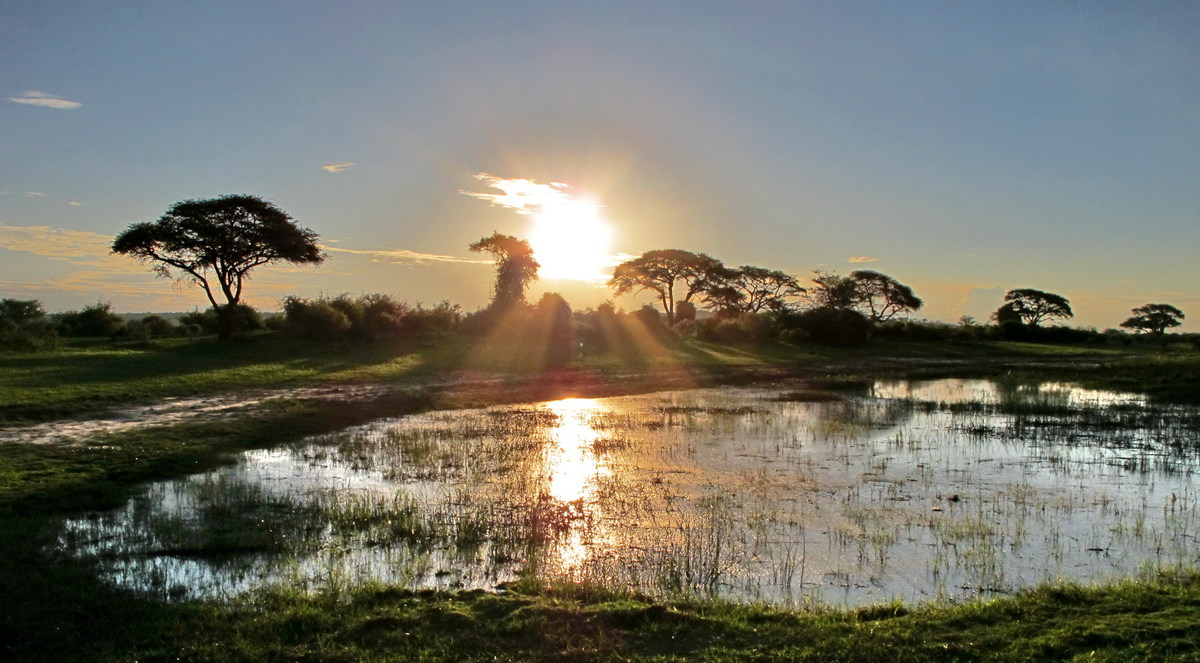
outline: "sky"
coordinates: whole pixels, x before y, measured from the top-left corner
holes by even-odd
[[[1069,298],[1076,326],[1115,327],[1143,303],[1171,303],[1189,315],[1181,331],[1200,329],[1200,3],[1075,1],[745,2],[112,2],[0,1],[0,298],[39,299],[53,312],[108,300],[116,311],[180,311],[208,305],[199,289],[155,277],[145,265],[108,253],[112,238],[132,223],[155,220],[177,201],[233,194],[261,195],[316,232],[330,257],[321,267],[263,267],[246,286],[247,301],[262,310],[279,310],[279,298],[383,292],[415,304],[449,300],[470,311],[488,303],[494,270],[467,245],[493,233],[586,237],[614,260],[665,247],[708,253],[730,265],[759,265],[807,278],[815,270],[875,269],[908,284],[927,302],[917,317],[954,322],[966,314],[985,321],[1010,288],[1037,288]],[[602,281],[557,271],[569,278],[542,278],[530,292],[561,291],[577,309],[611,298]],[[571,213],[496,203],[506,181],[558,193]],[[621,300],[628,309],[651,300]]]

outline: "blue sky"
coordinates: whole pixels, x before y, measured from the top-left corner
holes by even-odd
[[[224,3],[13,2],[0,2],[0,262],[0,297],[39,298],[53,311],[107,299],[119,310],[186,310],[205,302],[193,288],[175,288],[125,259],[104,255],[105,242],[132,222],[154,220],[175,201],[241,192],[264,196],[322,235],[332,259],[319,269],[264,269],[247,287],[251,303],[272,310],[282,295],[388,292],[414,303],[449,299],[472,309],[486,302],[492,271],[465,247],[494,230],[524,237],[530,219],[460,192],[481,190],[476,173],[561,183],[603,205],[619,253],[674,247],[707,252],[731,264],[756,264],[806,276],[814,269],[883,271],[915,287],[932,319],[985,318],[1009,288],[1032,287],[1063,294],[1076,308],[1074,324],[1113,328],[1141,303],[1170,302],[1193,316],[1183,329],[1200,330],[1200,39],[1200,3],[992,2]],[[546,280],[537,289],[563,291],[577,308],[608,297],[602,287]]]

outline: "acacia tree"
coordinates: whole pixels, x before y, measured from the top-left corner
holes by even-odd
[[[705,254],[676,249],[650,250],[640,256],[617,265],[608,284],[618,296],[630,292],[649,290],[657,294],[670,326],[676,323],[676,300],[690,303],[696,295],[724,284],[734,274],[721,261]],[[684,296],[676,297],[681,292]]]
[[[857,283],[854,279],[848,276],[843,276],[831,271],[821,270],[814,270],[813,287],[807,291],[807,298],[815,308],[826,308],[844,310],[852,310],[859,304],[859,295]]]
[[[1007,292],[1005,298],[1006,303],[999,308],[992,317],[999,323],[1014,321],[1036,327],[1042,322],[1054,319],[1064,319],[1074,316],[1068,300],[1060,295],[1033,289],[1015,289]]]
[[[497,273],[493,291],[492,308],[503,309],[525,301],[525,290],[532,281],[536,280],[540,266],[534,257],[532,248],[526,240],[494,232],[493,235],[483,238],[469,246],[470,251],[491,254],[496,260]]]
[[[745,310],[746,304],[746,295],[739,288],[732,285],[723,285],[706,289],[702,296],[703,303],[719,317],[733,317]]]
[[[1119,326],[1140,332],[1148,332],[1160,337],[1164,334],[1166,329],[1180,326],[1185,316],[1181,310],[1169,304],[1146,304],[1146,305],[1132,309],[1133,316],[1122,322]]]
[[[176,281],[190,281],[202,288],[218,316],[220,340],[229,340],[237,329],[237,309],[242,297],[244,283],[256,267],[273,263],[320,264],[327,258],[318,245],[316,232],[297,225],[292,217],[271,203],[257,197],[245,195],[229,195],[211,199],[187,200],[175,204],[157,221],[132,224],[113,240],[112,251],[152,264],[152,270],[161,277],[173,278],[172,270],[177,270]],[[219,304],[218,295],[225,300]]]
[[[898,314],[911,312],[918,309],[923,305],[923,301],[915,295],[910,287],[885,274],[869,270],[859,270],[851,273],[850,277],[855,283],[855,297],[859,306],[864,309],[864,313],[874,322],[882,322],[890,319]]]
[[[799,284],[795,277],[778,270],[774,270],[748,265],[744,265],[736,270],[736,276],[731,280],[731,284],[744,295],[743,311],[757,313],[764,310],[779,311],[787,308],[787,301],[808,291]]]

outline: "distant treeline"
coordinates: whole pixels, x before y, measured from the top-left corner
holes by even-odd
[[[775,341],[857,346],[873,337],[952,341],[992,339],[1057,342],[1133,342],[1126,333],[1048,326],[1074,316],[1068,300],[1059,294],[1029,288],[1009,290],[1001,307],[982,325],[965,316],[956,326],[908,319],[925,304],[909,286],[888,275],[863,269],[844,275],[818,269],[806,288],[793,274],[753,265],[729,266],[708,254],[673,248],[651,250],[616,265],[607,284],[616,296],[649,292],[659,303],[627,314],[608,303],[576,313],[560,295],[549,293],[533,306],[526,301],[526,289],[538,278],[540,265],[529,241],[496,232],[469,245],[469,250],[492,256],[496,270],[490,306],[467,315],[456,305],[413,306],[383,294],[312,299],[284,298],[282,316],[262,317],[242,303],[243,287],[254,268],[269,264],[319,265],[327,259],[316,234],[274,205],[256,196],[229,195],[211,199],[180,201],[156,221],[133,224],[115,238],[111,250],[148,264],[155,273],[202,288],[213,308],[184,316],[177,324],[156,315],[126,323],[103,302],[79,311],[47,316],[39,301],[5,299],[0,310],[0,346],[16,350],[50,346],[60,337],[116,337],[146,342],[161,336],[216,333],[222,341],[264,326],[295,337],[334,343],[431,343],[450,333],[479,337],[476,347],[497,355],[538,354],[552,365],[595,350],[620,353],[688,337],[717,343],[751,345]],[[1185,314],[1170,304],[1152,303],[1136,308],[1120,326],[1164,343],[1167,329],[1180,326]]]
[[[286,337],[324,343],[378,343],[432,347],[453,336],[520,341],[515,347],[539,347],[550,365],[563,364],[576,357],[608,353],[625,354],[648,342],[666,344],[686,339],[736,346],[810,342],[847,347],[861,345],[872,339],[965,342],[997,340],[1127,346],[1139,342],[1170,343],[1189,348],[1200,348],[1200,335],[1132,333],[1117,329],[1106,330],[1027,324],[1010,318],[980,323],[966,316],[956,324],[910,319],[874,320],[853,308],[825,305],[765,308],[757,312],[698,310],[687,302],[675,302],[673,326],[663,312],[650,304],[627,313],[610,303],[575,311],[559,294],[547,293],[536,303],[517,302],[466,313],[458,306],[445,301],[433,306],[412,305],[385,294],[312,298],[286,297],[282,302],[283,313],[262,314],[240,303],[234,316],[239,333],[270,331]],[[99,302],[77,311],[47,314],[38,300],[0,299],[0,350],[20,352],[54,348],[63,339],[102,339],[136,344],[172,337],[197,337],[217,334],[221,325],[216,309],[198,310],[169,319],[156,314],[133,319],[114,313],[109,303]]]

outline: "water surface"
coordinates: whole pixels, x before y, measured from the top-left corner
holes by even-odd
[[[526,574],[554,581],[589,582],[661,595],[690,594],[791,605],[813,602],[858,605],[896,598],[913,602],[994,594],[1057,579],[1102,581],[1134,574],[1145,567],[1196,563],[1199,517],[1195,478],[1200,418],[1195,409],[1155,406],[1135,395],[1083,390],[1067,385],[943,379],[930,382],[878,382],[863,394],[813,401],[809,392],[772,388],[724,388],[438,412],[384,420],[280,449],[249,452],[234,466],[152,486],[123,509],[66,522],[59,544],[75,554],[95,557],[110,581],[175,598],[229,596],[271,582],[317,587],[377,580],[414,588],[493,588]]]

